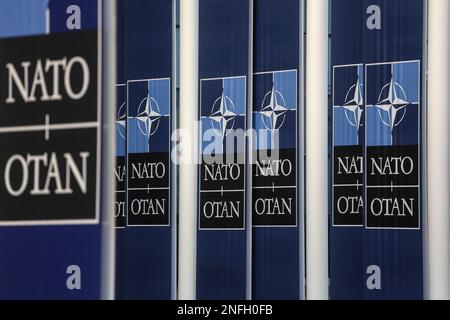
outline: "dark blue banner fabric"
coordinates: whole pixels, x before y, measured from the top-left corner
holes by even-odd
[[[124,58],[125,66],[119,66],[118,100],[117,129],[118,157],[126,156],[121,164],[127,168],[123,174],[124,168],[115,168],[121,178],[126,177],[126,183],[122,181],[122,192],[126,188],[126,201],[118,204],[128,213],[117,220],[117,227],[126,229],[117,231],[118,238],[117,265],[119,269],[117,275],[118,286],[117,297],[127,299],[171,299],[173,266],[172,234],[173,218],[170,195],[172,169],[170,157],[172,122],[172,95],[173,75],[172,55],[173,51],[172,36],[173,27],[172,0],[137,0],[120,2],[118,7],[119,43],[118,53],[119,59]]]
[[[65,32],[81,30],[88,30],[97,29],[97,22],[98,10],[97,1],[87,0],[78,0],[74,1],[70,0],[50,0],[49,2],[50,14],[47,21],[50,32]]]
[[[200,154],[201,164],[199,165],[198,188],[197,272],[197,299],[245,299],[247,275],[246,269],[247,243],[247,225],[245,191],[247,183],[245,174],[246,158],[246,145],[244,136],[237,136],[247,128],[247,99],[249,76],[249,50],[250,6],[248,0],[199,0],[199,88]],[[238,140],[232,147],[227,143]],[[232,139],[236,134],[238,139]]]
[[[0,64],[10,66],[0,72],[0,99],[4,113],[1,123],[0,143],[2,150],[0,164],[3,177],[0,189],[2,208],[0,238],[0,299],[99,299],[101,284],[102,231],[101,222],[104,216],[100,209],[100,169],[101,83],[97,77],[99,73],[101,45],[97,1],[86,1],[28,0],[3,0],[0,4]],[[23,85],[21,76],[29,74],[30,84]]]
[[[127,158],[126,136],[127,132],[127,101],[126,68],[125,54],[126,44],[125,37],[126,33],[125,24],[126,15],[125,6],[126,0],[117,0],[117,48],[117,73],[116,96],[116,160],[115,176],[116,186],[114,208],[114,215],[116,231],[116,291],[116,299],[124,299],[125,263],[125,239],[126,215],[127,211],[126,202],[126,170],[127,166],[126,162]]]
[[[299,134],[302,127],[300,120],[300,107],[299,84],[304,70],[300,70],[301,60],[301,21],[302,9],[298,0],[259,0],[254,2],[254,44],[253,107],[252,112],[255,137],[252,149],[254,154],[253,159],[252,209],[253,239],[252,245],[253,259],[252,267],[253,277],[253,287],[252,294],[254,299],[299,299],[303,282],[301,249],[300,244],[303,227],[300,223],[300,212],[299,184],[301,172],[299,162],[301,155],[299,146],[302,142]]]
[[[36,35],[41,35],[46,33],[47,25],[46,13],[48,8],[48,0],[38,0],[34,1],[26,0],[6,0],[1,2],[0,19],[0,38]]]
[[[423,213],[421,181],[422,177],[422,117],[424,110],[422,99],[424,0],[333,0],[331,9],[332,113],[332,158],[330,254],[331,299],[423,299]]]

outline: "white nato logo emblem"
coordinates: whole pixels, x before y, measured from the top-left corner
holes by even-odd
[[[231,129],[233,129],[236,117],[238,116],[235,111],[235,106],[233,102],[229,97],[225,95],[223,90],[221,97],[217,98],[214,103],[209,118],[212,126],[219,136],[224,137],[229,134]]]
[[[125,139],[125,135],[126,117],[126,104],[124,101],[118,110],[116,122],[117,126],[117,130],[120,136],[124,139]]]
[[[382,89],[379,95],[378,99],[378,103],[376,105],[370,106],[378,109],[378,114],[381,121],[384,125],[390,128],[392,134],[394,128],[400,124],[403,120],[405,116],[406,112],[406,107],[411,103],[407,101],[405,92],[401,85],[393,80],[393,78],[391,78],[390,82],[385,85]]]
[[[259,112],[262,116],[263,123],[265,128],[270,131],[272,135],[283,126],[285,119],[286,114],[288,110],[286,107],[286,103],[283,95],[273,86],[271,90],[265,96],[262,103],[261,109]]]
[[[160,123],[160,119],[164,116],[161,114],[159,106],[156,100],[148,94],[148,96],[142,100],[140,104],[138,109],[137,116],[134,118],[138,120],[138,127],[141,133],[149,139],[157,132]]]
[[[363,126],[362,119],[363,109],[364,105],[363,94],[363,86],[359,80],[354,85],[349,88],[346,95],[344,104],[341,106],[335,106],[335,108],[343,108],[345,111],[345,115],[348,122],[351,126],[355,127],[359,134],[359,128]]]

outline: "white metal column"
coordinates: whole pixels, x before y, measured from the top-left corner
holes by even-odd
[[[252,165],[254,160],[253,155],[253,136],[249,133],[247,144],[246,175],[247,182],[246,191],[246,199],[247,203],[246,210],[246,215],[247,222],[246,226],[247,230],[246,273],[246,299],[251,301],[253,294],[253,234],[252,209],[253,209],[252,202],[252,186],[253,172]],[[249,0],[249,25],[248,64],[249,65],[248,70],[249,77],[248,82],[248,91],[253,93],[253,53],[254,7],[254,0]],[[253,95],[248,93],[247,102],[248,109],[247,114],[247,128],[253,128],[252,108],[253,104]]]
[[[172,76],[171,86],[172,94],[172,109],[171,113],[172,119],[171,118],[172,132],[177,128],[178,122],[178,113],[176,109],[178,97],[177,96],[177,58],[178,45],[177,36],[177,0],[172,0]],[[178,249],[177,236],[178,222],[176,218],[172,218],[171,222],[172,235],[171,239],[172,243],[171,251],[172,249],[171,276],[171,300],[177,300],[177,280],[178,258]],[[178,189],[177,185],[178,181],[177,172],[178,154],[171,154],[171,159],[172,159],[170,181],[171,185],[170,196],[170,210],[172,215],[177,212],[178,194]],[[173,140],[171,145],[173,148]]]
[[[116,1],[104,1],[102,8],[102,1],[99,1],[99,7],[100,17],[105,17],[100,21],[101,27],[98,32],[102,32],[103,52],[103,64],[102,66],[103,86],[102,90],[104,99],[102,105],[103,111],[102,136],[104,137],[102,145],[102,191],[101,195],[102,209],[105,216],[102,220],[102,260],[101,267],[102,271],[101,278],[101,299],[110,300],[115,299],[115,220],[111,213],[115,211],[113,205],[115,197],[115,182],[114,175],[116,147],[115,142],[116,96],[115,86],[116,82]]]
[[[192,300],[196,298],[196,241],[197,219],[196,213],[197,207],[197,167],[195,163],[198,149],[198,131],[195,125],[198,118],[198,10],[199,0],[181,0],[180,5],[180,123],[181,135],[180,147],[181,153],[180,157],[179,204],[179,251],[178,288],[179,292],[178,298],[184,300]]]
[[[450,299],[450,125],[450,11],[450,0],[429,0],[428,39],[428,105],[427,119],[428,135],[427,139],[428,155],[428,273],[429,291],[427,296],[431,299]]]
[[[308,0],[306,17],[307,21],[306,82],[306,195],[306,295],[308,300],[328,299],[328,164],[328,19],[329,7],[328,0]]]

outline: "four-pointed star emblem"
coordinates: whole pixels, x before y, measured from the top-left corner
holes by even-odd
[[[405,109],[410,103],[403,99],[399,97],[399,90],[403,95],[406,100],[406,98],[402,87],[391,78],[390,82],[384,86],[380,94],[379,101],[376,105],[372,106],[376,108],[380,111],[387,113],[388,118],[387,122],[380,114],[381,121],[387,126],[391,129],[391,133],[397,125],[399,125],[403,118],[405,114]],[[387,96],[383,100],[383,96],[387,89]]]
[[[233,124],[235,119],[236,119],[237,115],[234,110],[234,105],[230,98],[228,98],[225,94],[223,90],[221,97],[216,100],[213,106],[212,114],[208,117],[212,122],[216,123],[219,129],[218,129],[222,137],[226,136],[227,132],[233,125],[229,126],[230,123]]]
[[[356,127],[358,133],[361,126],[364,103],[363,98],[362,90],[362,86],[360,83],[359,78],[355,85],[351,87],[348,93],[347,92],[346,103],[340,107],[346,110],[346,115],[347,119],[352,126]],[[348,101],[350,92],[353,88],[354,90],[353,96],[350,97],[351,99]],[[348,113],[352,114],[352,121],[348,117]]]
[[[279,103],[277,95],[279,95],[283,101],[284,100],[280,93],[275,89],[275,86],[272,86],[272,90],[270,91],[270,95],[269,104],[263,107],[259,113],[266,119],[269,120],[269,126],[265,120],[264,123],[265,127],[272,132],[279,129],[282,125],[284,121],[284,116],[288,109],[283,105]],[[266,99],[264,99],[264,104]]]
[[[120,107],[118,111],[117,120],[116,118],[117,129],[120,136],[124,139],[125,139],[125,134],[124,134],[126,127],[126,122],[125,101]]]
[[[373,107],[378,109],[380,118],[383,124],[389,127],[392,133],[395,127],[399,125],[405,116],[406,108],[411,102],[406,101],[406,96],[402,87],[391,77],[390,82],[383,87],[379,96],[379,102],[375,105],[368,105],[368,107]],[[341,106],[335,106],[335,108],[341,108],[345,109],[347,120],[352,126],[356,127],[358,132],[362,122],[362,117],[364,105],[362,90],[362,86],[358,80],[356,84],[351,87],[348,92],[345,99],[346,102]],[[387,119],[382,116],[381,112],[385,112]],[[350,119],[347,113],[353,114]],[[349,94],[354,90],[352,95]],[[348,101],[349,96],[352,98]]]
[[[149,139],[157,131],[161,117],[164,116],[160,112],[159,106],[155,99],[148,95],[141,103],[138,112],[137,116],[135,118],[144,128],[143,130],[141,126],[139,126],[140,131]]]

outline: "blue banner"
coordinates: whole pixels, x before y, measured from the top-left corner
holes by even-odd
[[[330,244],[331,299],[423,299],[423,214],[421,182],[422,136],[422,116],[425,112],[422,105],[422,63],[424,36],[423,24],[424,12],[424,0],[340,0],[332,2],[332,36],[331,40],[332,88],[332,177]]]
[[[50,13],[47,18],[47,28],[51,33],[58,32],[66,32],[97,29],[98,6],[96,1],[88,0],[49,0],[49,11]]]
[[[254,2],[254,55],[253,98],[253,127],[255,131],[253,164],[252,207],[253,240],[252,244],[253,260],[252,266],[253,278],[252,294],[254,299],[300,299],[303,283],[303,272],[301,250],[303,227],[300,223],[300,209],[302,205],[299,198],[299,183],[302,172],[299,159],[301,155],[300,148],[301,143],[300,134],[302,127],[300,112],[299,82],[304,72],[300,69],[302,56],[301,42],[302,10],[299,0],[259,0]]]
[[[0,299],[99,299],[101,295],[102,221],[104,217],[99,202],[100,143],[101,107],[99,98],[101,85],[97,80],[101,46],[99,39],[101,32],[98,23],[97,1],[89,1],[84,10],[93,14],[89,17],[90,31],[80,27],[72,36],[48,35],[50,20],[67,21],[74,18],[61,1],[4,0],[0,5],[0,37],[9,39],[0,42],[2,65],[5,58],[10,64],[9,72],[13,72],[24,61],[30,61],[30,70],[38,74],[40,59],[46,59],[47,66],[51,63],[53,81],[51,86],[45,82],[52,76],[46,73],[35,86],[40,89],[11,91],[4,107],[5,115],[1,137],[2,141],[2,167],[4,157],[10,157],[1,171],[5,173],[5,185],[0,186],[2,197],[15,196],[13,201],[4,202],[0,234],[2,258],[0,264]],[[81,66],[82,73],[74,75],[70,72]],[[61,70],[65,70],[67,82],[62,81]],[[35,127],[32,131],[24,130],[26,126]],[[15,84],[20,89],[20,80],[16,79]],[[18,175],[22,177],[20,185],[16,179]],[[63,32],[69,31],[62,27],[57,30]],[[7,86],[1,72],[3,86]],[[2,86],[0,98],[4,101]],[[8,111],[13,106],[15,111]],[[23,107],[25,101],[28,107]]]
[[[125,238],[126,216],[127,209],[126,206],[126,172],[127,148],[126,144],[127,126],[127,88],[126,83],[125,38],[126,33],[125,12],[125,0],[116,0],[117,7],[116,11],[117,21],[116,27],[117,37],[117,64],[116,105],[116,166],[115,170],[116,194],[114,205],[114,215],[116,230],[116,283],[115,291],[117,299],[124,299],[125,263]]]
[[[124,67],[119,67],[119,79],[126,87],[118,86],[119,96],[118,104],[126,104],[126,114],[118,108],[118,142],[121,148],[126,137],[126,160],[126,218],[121,222],[125,229],[118,232],[118,240],[124,243],[118,244],[117,259],[124,262],[123,269],[118,261],[118,297],[126,299],[171,299],[173,295],[173,285],[175,264],[173,248],[174,209],[171,204],[171,178],[174,173],[170,157],[173,107],[172,87],[174,83],[173,78],[173,14],[172,0],[137,0],[119,3],[119,10],[125,12],[123,17],[119,12],[119,45],[124,46],[125,63],[124,78],[120,80],[120,70]],[[126,135],[120,136],[123,117],[126,118]]]
[[[4,38],[7,37],[13,37],[34,35],[45,34],[47,21],[46,16],[47,7],[48,0],[40,0],[36,1],[24,0],[7,0],[1,2],[0,19],[0,37]]]
[[[246,146],[244,133],[247,128],[247,97],[249,77],[249,51],[250,5],[248,0],[199,0],[199,87],[200,155],[198,191],[197,269],[197,299],[246,299],[247,264],[247,245],[246,178]]]

